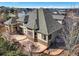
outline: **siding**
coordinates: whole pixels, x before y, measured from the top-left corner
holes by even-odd
[[[27,35],[30,40],[34,41],[34,30],[30,30],[26,28],[23,29],[25,35]],[[37,32],[37,36],[38,42],[44,45],[48,46],[48,42],[46,41],[45,42],[43,38],[42,40],[42,34],[38,33]],[[26,33],[29,31],[33,33],[33,36],[30,36]],[[49,38],[45,39],[47,40]]]
[[[37,33],[37,36],[38,42],[44,45],[48,46],[48,42],[43,39],[42,38],[42,34],[41,33]],[[46,40],[48,39],[47,37]]]
[[[23,32],[26,36],[27,34],[27,28],[23,28]]]

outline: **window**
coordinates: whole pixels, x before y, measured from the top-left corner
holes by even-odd
[[[29,31],[26,33],[30,36],[33,36],[33,33],[30,31]]]
[[[50,34],[48,37],[48,39],[51,39],[52,35]]]
[[[42,37],[42,39],[46,40],[46,35],[43,34]]]

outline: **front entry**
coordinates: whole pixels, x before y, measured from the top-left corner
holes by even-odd
[[[34,36],[34,42],[37,42],[38,41],[37,37],[37,33],[35,31]]]

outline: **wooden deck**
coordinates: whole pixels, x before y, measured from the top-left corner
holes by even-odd
[[[32,52],[36,53],[40,53],[45,51],[48,47],[47,46],[42,44],[38,42],[35,44],[39,46],[39,49],[38,49]]]
[[[65,49],[53,49],[51,50],[49,55],[54,56],[61,54],[64,50]]]
[[[50,50],[45,50],[44,53],[49,55],[52,56],[56,56],[61,54],[64,50],[65,49],[52,49]]]

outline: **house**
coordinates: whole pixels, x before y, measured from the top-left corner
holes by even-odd
[[[18,12],[16,17],[16,14],[9,13],[9,14],[11,18],[8,20],[4,22],[5,26],[5,27],[7,30],[5,31],[8,31],[9,33],[13,33],[13,34],[22,32],[20,31],[22,30],[18,28],[20,28],[19,25],[21,25],[24,21],[25,17],[25,13],[22,11],[20,12]],[[18,19],[16,18],[18,15]]]
[[[52,14],[59,14],[59,11],[56,9],[47,9],[50,10]]]
[[[59,13],[59,14],[64,15],[66,14],[66,10],[68,9],[57,9]]]
[[[19,26],[23,29],[23,33],[27,36],[28,36],[29,39],[35,42],[38,42],[44,45],[49,46],[52,44],[56,37],[60,35],[61,34],[62,26],[61,24],[54,20],[56,19],[53,19],[52,14],[49,10],[40,8],[41,9],[37,9],[30,11],[32,12],[27,13],[27,17],[28,16],[26,20],[28,20],[28,22],[27,23],[23,23],[23,25]]]
[[[62,24],[63,19],[64,21],[65,15],[56,14],[55,16],[54,14],[52,15],[53,19],[54,19],[61,24]]]
[[[67,13],[66,12],[66,11],[62,9],[47,9],[51,12],[53,19],[54,19],[61,24],[62,24],[63,18],[64,20],[65,14],[63,12]]]
[[[15,28],[16,26],[15,27],[16,23],[16,19],[10,18],[10,19],[4,22],[5,28],[6,28],[6,32],[10,33],[11,34],[16,32]]]

